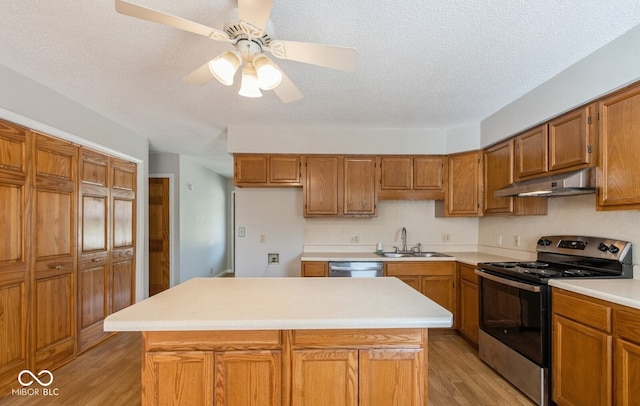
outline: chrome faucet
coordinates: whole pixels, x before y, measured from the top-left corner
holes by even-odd
[[[406,229],[407,228],[403,227],[401,232],[402,246],[402,251],[406,252],[407,250],[407,242]]]

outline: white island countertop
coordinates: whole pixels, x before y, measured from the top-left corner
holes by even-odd
[[[104,331],[181,331],[236,330],[336,329],[367,328],[448,328],[452,326],[452,313],[445,309],[396,278],[381,277],[377,278],[195,278],[117,312],[107,317],[104,322]]]

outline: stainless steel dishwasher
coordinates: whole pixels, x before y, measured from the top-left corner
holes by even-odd
[[[343,261],[341,262],[329,262],[329,277],[379,277],[383,276],[383,261]]]

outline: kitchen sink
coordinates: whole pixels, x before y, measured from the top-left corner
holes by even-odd
[[[444,254],[436,252],[381,252],[376,252],[377,255],[384,257],[392,258],[411,257],[423,257],[427,258],[436,257],[449,257],[449,255]]]

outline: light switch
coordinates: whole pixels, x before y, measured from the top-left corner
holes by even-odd
[[[245,237],[245,227],[239,227],[238,230],[238,237]]]

